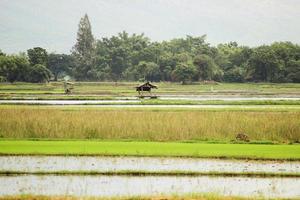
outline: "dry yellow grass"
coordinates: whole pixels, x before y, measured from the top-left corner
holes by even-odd
[[[58,108],[48,109],[43,109],[15,108],[13,107],[8,109],[0,109],[0,136],[6,138],[44,138],[85,139],[126,139],[141,140],[164,141],[187,140],[206,140],[204,139],[227,140],[234,139],[236,134],[241,133],[247,134],[251,140],[266,140],[286,142],[292,142],[299,141],[300,135],[300,112],[258,112],[228,111],[212,112],[214,111],[171,111],[166,110],[162,111],[140,110],[63,110]]]

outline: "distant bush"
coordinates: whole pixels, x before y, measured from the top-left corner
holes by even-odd
[[[7,81],[5,77],[4,76],[0,76],[0,82],[6,82]]]
[[[48,70],[45,66],[40,64],[37,64],[30,68],[28,80],[30,82],[37,83],[48,82],[50,80],[51,76],[52,75],[50,70]]]

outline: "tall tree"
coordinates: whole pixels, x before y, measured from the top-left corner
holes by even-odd
[[[175,69],[174,69],[172,73],[175,80],[180,81],[183,83],[181,84],[186,84],[187,82],[192,81],[192,79],[195,75],[196,74],[196,70],[194,66],[193,65],[189,65],[181,63],[182,64],[177,65]]]
[[[47,64],[48,69],[52,72],[54,76],[54,80],[57,81],[59,75],[69,72],[71,68],[72,68],[74,64],[73,57],[69,55],[63,54],[58,54],[50,53],[48,57],[48,66]]]
[[[36,65],[30,67],[28,79],[29,82],[38,83],[48,82],[49,81],[52,74],[51,73],[49,69],[48,69],[44,66],[40,64],[36,64]]]
[[[14,57],[10,56],[0,56],[0,75],[1,79],[8,81],[12,83],[17,80],[19,75],[16,63]]]
[[[300,83],[300,60],[294,61],[296,60],[292,60],[287,63],[287,78],[289,81],[290,82],[295,82]]]
[[[220,73],[220,69],[219,68],[214,62],[212,58],[207,55],[203,54],[201,55],[196,56],[193,62],[198,71],[198,76],[199,80],[210,80],[214,79],[214,77]]]
[[[95,46],[95,41],[94,37],[92,33],[91,25],[87,14],[85,14],[80,20],[78,27],[77,37],[77,41],[74,47],[73,48],[72,53],[76,60],[77,61],[77,65],[75,69],[75,76],[76,78],[81,80],[88,79],[88,73],[91,69],[94,62]]]
[[[248,76],[250,77],[250,80],[258,81],[273,82],[277,82],[277,75],[284,66],[282,61],[277,56],[275,51],[269,46],[264,45],[259,47],[255,48],[249,60]]]
[[[47,63],[48,55],[46,50],[40,47],[34,47],[36,48],[28,49],[27,52],[30,64],[33,66],[38,64],[42,65],[46,65]]]
[[[7,81],[12,82],[10,83],[17,81],[27,81],[29,68],[30,68],[27,58],[20,56],[0,56],[0,79],[4,79]]]
[[[5,53],[2,52],[0,48],[0,56],[5,56]]]
[[[160,71],[159,67],[156,63],[152,62],[147,62],[141,61],[137,66],[137,70],[139,79],[143,79],[149,81],[159,81],[160,79]]]

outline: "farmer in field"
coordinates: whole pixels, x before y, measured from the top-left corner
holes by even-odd
[[[70,94],[74,88],[73,85],[75,84],[67,81],[64,81],[64,88],[65,94]]]

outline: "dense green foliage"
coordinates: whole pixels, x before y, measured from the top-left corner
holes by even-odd
[[[252,82],[300,82],[300,46],[289,42],[276,42],[270,45],[264,45],[252,48],[245,46],[241,46],[234,42],[212,46],[205,41],[205,35],[198,37],[187,36],[186,38],[179,38],[161,42],[152,42],[143,34],[134,34],[130,35],[124,31],[115,36],[109,38],[95,39],[92,33],[91,25],[86,14],[80,21],[77,36],[77,40],[72,50],[72,55],[56,54],[48,54],[45,49],[38,47],[27,50],[27,56],[10,56],[0,52],[0,81],[30,81],[24,77],[29,77],[30,70],[24,70],[30,65],[31,67],[40,64],[48,67],[53,74],[55,80],[64,75],[69,75],[73,77],[77,80],[100,81],[141,81],[145,80],[154,81],[179,81],[183,83],[195,81]],[[48,80],[41,77],[41,80]]]
[[[27,52],[27,53],[29,60],[30,64],[34,66],[35,65],[39,64],[42,65],[46,65],[47,63],[48,55],[46,50],[40,47],[36,47],[32,49],[28,49]]]
[[[47,65],[48,68],[52,73],[54,77],[54,81],[57,81],[59,77],[69,74],[72,74],[72,66],[74,66],[74,61],[75,63],[73,56],[64,54],[59,54],[51,53],[50,55],[49,53]]]
[[[29,74],[30,76],[28,80],[31,82],[36,83],[44,82],[45,80],[49,80],[51,76],[51,72],[44,66],[40,64],[38,64],[34,65],[34,66],[30,68]]]
[[[12,83],[13,82],[17,81],[34,82],[32,83],[44,82],[49,81],[49,80],[51,76],[51,71],[47,69],[44,65],[40,64],[30,64],[28,58],[22,55],[20,56],[0,56],[0,81],[7,81]]]

